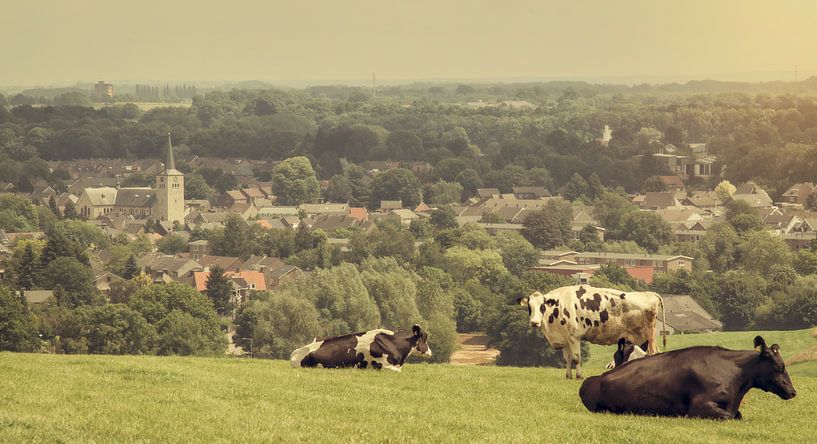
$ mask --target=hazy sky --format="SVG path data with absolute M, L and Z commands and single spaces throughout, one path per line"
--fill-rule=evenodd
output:
M 684 77 L 735 79 L 794 79 L 794 64 L 800 64 L 800 78 L 817 73 L 817 0 L 550 1 L 540 0 L 377 0 L 218 1 L 84 0 L 0 0 L 0 85 L 32 85 L 101 80 L 238 80 L 299 81 L 307 84 L 327 80 L 367 79 L 374 70 L 381 81 L 440 79 L 472 80 L 577 78 L 598 79 L 673 79 Z

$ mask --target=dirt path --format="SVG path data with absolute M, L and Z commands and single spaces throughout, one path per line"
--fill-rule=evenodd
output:
M 487 336 L 479 333 L 470 333 L 468 334 L 457 334 L 457 342 L 459 349 L 450 357 L 450 363 L 456 365 L 490 365 L 494 364 L 496 356 L 500 353 L 498 350 L 487 347 Z

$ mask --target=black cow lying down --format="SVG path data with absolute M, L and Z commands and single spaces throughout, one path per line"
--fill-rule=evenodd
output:
M 331 368 L 354 367 L 365 369 L 370 365 L 376 369 L 385 368 L 399 372 L 404 362 L 411 354 L 416 353 L 429 358 L 432 354 L 427 342 L 429 335 L 418 325 L 414 325 L 411 331 L 400 330 L 396 333 L 385 329 L 378 329 L 326 339 L 320 341 L 316 340 L 292 352 L 290 359 L 292 367 L 318 367 Z
M 764 339 L 758 335 L 754 341 L 756 351 L 737 351 L 709 346 L 698 346 L 664 353 L 631 361 L 601 375 L 588 378 L 582 385 L 579 392 L 582 402 L 590 411 L 655 415 L 726 419 L 741 419 L 739 408 L 744 395 L 752 388 L 758 388 L 773 393 L 786 400 L 794 397 L 796 392 L 788 375 L 777 344 L 767 347 Z

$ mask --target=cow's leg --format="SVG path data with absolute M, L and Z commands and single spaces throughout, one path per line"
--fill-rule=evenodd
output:
M 581 369 L 581 342 L 578 340 L 574 341 L 571 341 L 568 345 L 573 360 L 575 364 L 576 374 L 576 379 L 582 379 L 583 377 Z
M 731 413 L 721 407 L 715 402 L 700 396 L 694 398 L 690 404 L 688 415 L 689 417 L 693 417 L 713 419 L 733 419 L 734 417 Z
M 656 336 L 656 322 L 657 316 L 654 312 L 648 311 L 645 316 L 647 323 L 647 327 L 648 331 L 646 331 L 642 338 L 646 338 L 648 341 L 648 350 L 645 350 L 648 356 L 651 356 L 660 353 L 658 346 L 658 342 Z M 643 342 L 640 340 L 634 343 L 636 344 L 640 344 Z
M 573 379 L 572 370 L 572 358 L 569 346 L 562 349 L 563 358 L 565 362 L 566 370 L 566 379 Z

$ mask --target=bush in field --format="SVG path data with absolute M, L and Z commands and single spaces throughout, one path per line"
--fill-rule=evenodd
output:
M 317 310 L 326 336 L 333 336 L 368 330 L 379 326 L 381 320 L 379 310 L 375 302 L 368 293 L 357 268 L 351 264 L 343 264 L 329 269 L 319 269 L 310 275 L 296 281 L 292 285 L 299 296 L 311 302 Z
M 552 348 L 540 329 L 530 328 L 527 310 L 517 305 L 502 305 L 486 330 L 491 344 L 501 351 L 496 361 L 497 365 L 530 367 L 537 366 L 563 367 L 562 352 Z M 589 357 L 589 350 L 586 344 L 582 344 L 582 356 L 584 360 Z
M 29 351 L 34 351 L 37 346 L 37 338 L 33 320 L 25 304 L 11 290 L 4 286 L 0 287 L 0 351 L 16 351 L 20 352 Z
M 128 354 L 155 354 L 157 336 L 155 327 L 149 324 L 140 313 L 123 304 L 107 304 L 99 306 L 85 306 L 70 310 L 63 311 L 57 328 L 59 337 L 58 350 L 68 353 L 113 354 L 117 355 Z
M 417 303 L 415 299 L 419 294 L 411 273 L 400 267 L 394 258 L 387 257 L 385 258 L 370 258 L 361 265 L 361 278 L 370 296 L 377 304 L 381 317 L 380 327 L 396 330 L 401 327 L 408 328 L 421 321 Z
M 280 359 L 287 359 L 293 350 L 311 342 L 314 338 L 323 336 L 322 330 L 317 310 L 310 302 L 300 297 L 290 289 L 261 295 L 259 299 L 251 301 L 239 314 L 236 321 L 236 333 L 234 337 L 234 342 L 242 346 L 245 351 Z M 246 338 L 252 338 L 252 344 Z
M 432 362 L 447 362 L 456 347 L 456 335 L 457 327 L 454 317 L 455 313 L 454 294 L 453 290 L 455 285 L 453 279 L 442 270 L 425 266 L 419 273 L 416 297 L 417 305 L 424 320 L 421 325 L 429 333 L 429 345 L 432 349 Z
M 193 288 L 178 282 L 160 285 L 149 285 L 139 290 L 130 299 L 128 306 L 142 315 L 149 323 L 155 327 L 158 335 L 157 344 L 158 353 L 165 355 L 175 354 L 182 355 L 217 355 L 225 353 L 227 342 L 221 330 L 220 322 L 210 300 Z

